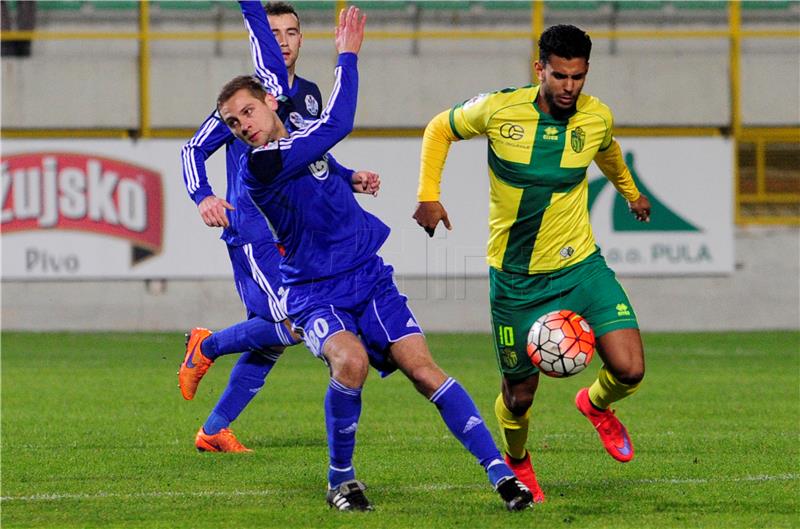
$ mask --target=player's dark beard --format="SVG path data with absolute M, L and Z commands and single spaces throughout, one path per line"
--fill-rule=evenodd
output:
M 550 115 L 557 120 L 561 121 L 566 120 L 576 112 L 576 104 L 571 105 L 570 107 L 565 109 L 557 105 L 554 96 L 548 92 L 543 92 L 543 95 L 548 103 L 550 110 Z

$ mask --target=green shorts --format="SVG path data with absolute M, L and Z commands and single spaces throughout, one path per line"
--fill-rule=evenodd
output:
M 598 250 L 582 262 L 555 272 L 530 275 L 517 274 L 490 268 L 490 303 L 495 347 L 499 368 L 508 380 L 519 380 L 534 374 L 538 371 L 527 355 L 527 337 L 532 324 L 541 316 L 551 311 L 569 309 L 583 316 L 592 327 L 597 337 L 614 330 L 628 328 L 638 328 L 637 320 L 626 293 Z

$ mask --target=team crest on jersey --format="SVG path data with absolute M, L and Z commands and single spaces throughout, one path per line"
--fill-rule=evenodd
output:
M 511 347 L 504 347 L 502 350 L 501 356 L 503 364 L 507 367 L 512 368 L 516 366 L 518 362 L 517 352 Z
M 309 94 L 305 96 L 305 103 L 307 111 L 313 116 L 318 116 L 319 108 L 319 102 L 311 95 Z
M 327 157 L 323 158 L 311 164 L 309 164 L 308 168 L 312 175 L 318 180 L 323 181 L 327 179 L 329 175 L 329 167 Z
M 582 128 L 578 127 L 571 131 L 571 135 L 570 139 L 571 147 L 574 152 L 579 153 L 583 150 L 585 143 L 585 139 L 586 135 Z
M 293 126 L 299 129 L 305 125 L 305 121 L 301 114 L 297 112 L 291 112 L 289 115 L 289 120 Z

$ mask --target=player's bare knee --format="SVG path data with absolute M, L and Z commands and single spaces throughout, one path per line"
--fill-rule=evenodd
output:
M 520 416 L 524 415 L 528 411 L 532 405 L 533 401 L 533 395 L 522 397 L 512 397 L 509 402 L 507 402 L 509 410 L 515 415 Z
M 621 383 L 627 385 L 635 385 L 641 382 L 644 377 L 644 366 L 638 362 L 631 362 L 626 365 L 621 366 L 609 367 L 615 379 Z
M 615 377 L 623 384 L 628 385 L 634 385 L 638 384 L 643 380 L 644 376 L 644 369 L 635 368 L 631 368 L 624 371 Z
M 339 355 L 336 361 L 330 361 L 331 375 L 334 379 L 348 387 L 353 388 L 358 388 L 362 387 L 367 376 L 369 368 L 369 364 L 366 355 L 354 354 L 345 357 Z
M 532 405 L 534 394 L 520 391 L 503 391 L 503 397 L 504 403 L 511 413 L 518 416 L 524 415 Z
M 509 411 L 518 416 L 524 415 L 532 405 L 533 401 L 538 385 L 539 375 L 536 373 L 522 380 L 510 380 L 504 377 L 501 388 L 503 396 L 504 403 Z
M 362 386 L 367 376 L 369 368 L 369 361 L 368 356 L 363 347 L 351 346 L 346 342 L 341 343 L 333 343 L 325 347 L 325 357 L 329 364 L 331 372 L 331 376 L 341 383 L 349 387 L 356 388 Z

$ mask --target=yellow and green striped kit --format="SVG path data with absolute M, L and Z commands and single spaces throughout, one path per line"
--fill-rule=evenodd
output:
M 587 170 L 595 156 L 613 145 L 611 110 L 596 98 L 586 95 L 579 96 L 574 114 L 566 120 L 557 120 L 537 108 L 538 85 L 519 88 L 511 88 L 478 96 L 451 109 L 449 113 L 449 122 L 452 133 L 459 139 L 467 139 L 482 134 L 487 136 L 490 189 L 489 237 L 487 255 L 490 266 L 510 272 L 528 274 L 551 272 L 580 262 L 595 251 L 595 240 L 589 220 Z

